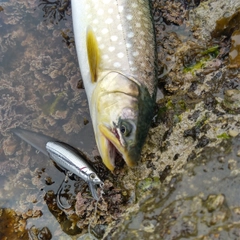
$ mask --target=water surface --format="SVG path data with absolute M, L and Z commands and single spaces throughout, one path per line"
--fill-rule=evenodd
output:
M 94 157 L 97 153 L 84 89 L 77 87 L 81 80 L 75 49 L 72 28 L 70 1 L 50 1 L 28 0 L 16 1 L 10 0 L 0 2 L 0 116 L 0 206 L 2 210 L 0 222 L 0 238 L 7 237 L 14 239 L 26 239 L 27 234 L 23 229 L 31 230 L 33 236 L 37 232 L 44 235 L 45 239 L 49 239 L 49 233 L 44 227 L 50 231 L 54 239 L 70 239 L 72 238 L 61 229 L 69 229 L 58 222 L 48 208 L 46 197 L 47 192 L 56 193 L 65 175 L 57 169 L 47 157 L 35 150 L 12 134 L 10 130 L 18 126 L 47 135 L 68 143 L 84 151 L 89 158 L 94 161 Z M 7 221 L 11 226 L 8 230 L 3 227 Z M 14 234 L 14 227 L 20 235 Z M 33 226 L 37 229 L 33 234 Z

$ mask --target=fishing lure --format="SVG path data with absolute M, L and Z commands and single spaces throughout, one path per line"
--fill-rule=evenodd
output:
M 101 196 L 102 192 L 101 190 L 104 184 L 97 175 L 93 168 L 89 165 L 79 153 L 76 149 L 65 143 L 57 141 L 56 139 L 42 134 L 19 128 L 12 130 L 14 134 L 15 134 L 22 139 L 42 153 L 46 156 L 50 157 L 60 168 L 66 172 L 66 176 L 68 176 L 72 173 L 79 177 L 88 183 L 92 195 L 97 201 Z M 60 187 L 62 190 L 62 185 Z
M 82 179 L 86 182 L 88 183 L 92 196 L 97 200 L 99 199 L 99 195 L 97 191 L 98 187 L 102 188 L 103 187 L 103 183 L 97 175 L 93 169 L 78 153 L 75 149 L 68 145 L 64 143 L 60 142 L 50 142 L 52 141 L 46 143 L 46 149 L 50 158 L 59 165 Z

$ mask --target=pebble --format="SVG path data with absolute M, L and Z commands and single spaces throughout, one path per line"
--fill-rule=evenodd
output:
M 240 156 L 240 150 L 238 150 L 237 155 L 239 158 Z
M 229 170 L 233 170 L 236 169 L 237 165 L 237 161 L 233 159 L 229 159 L 228 164 L 228 166 Z
M 238 131 L 231 129 L 230 129 L 228 133 L 230 135 L 228 136 L 235 137 L 239 134 Z

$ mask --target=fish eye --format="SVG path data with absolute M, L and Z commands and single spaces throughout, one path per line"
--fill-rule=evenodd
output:
M 127 136 L 125 137 L 129 136 L 132 131 L 132 126 L 129 122 L 125 121 L 122 121 L 120 125 L 120 129 L 119 127 L 121 133 L 125 136 Z
M 89 177 L 93 180 L 94 179 L 96 178 L 96 174 L 95 173 L 91 173 Z
M 124 125 L 123 124 L 120 128 L 121 133 L 124 134 L 126 131 L 126 129 Z

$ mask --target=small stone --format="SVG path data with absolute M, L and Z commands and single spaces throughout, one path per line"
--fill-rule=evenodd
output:
M 217 158 L 220 163 L 224 163 L 225 162 L 225 158 L 222 156 L 220 156 Z
M 30 208 L 26 213 L 27 216 L 30 217 L 32 216 L 33 212 Z
M 228 136 L 235 137 L 239 134 L 236 130 L 230 129 L 228 134 L 230 135 Z
M 48 177 L 45 178 L 45 181 L 46 185 L 51 185 L 55 182 L 53 180 L 52 182 L 52 178 L 48 176 Z
M 231 177 L 235 177 L 239 175 L 240 175 L 240 170 L 239 169 L 235 169 L 231 171 L 230 176 Z
M 222 107 L 227 111 L 231 113 L 235 114 L 239 113 L 240 109 L 240 90 L 236 89 L 229 89 L 225 91 L 224 97 L 224 101 L 222 103 Z
M 228 162 L 228 166 L 229 170 L 233 170 L 236 169 L 237 165 L 237 161 L 233 159 L 230 159 Z
M 238 215 L 240 215 L 240 207 L 237 207 L 233 209 L 234 213 Z
M 239 158 L 240 156 L 240 150 L 238 150 L 237 155 Z
M 225 199 L 224 195 L 220 194 L 218 195 L 209 195 L 206 201 L 206 206 L 209 212 L 213 212 L 214 211 L 221 206 L 222 206 L 223 203 Z

